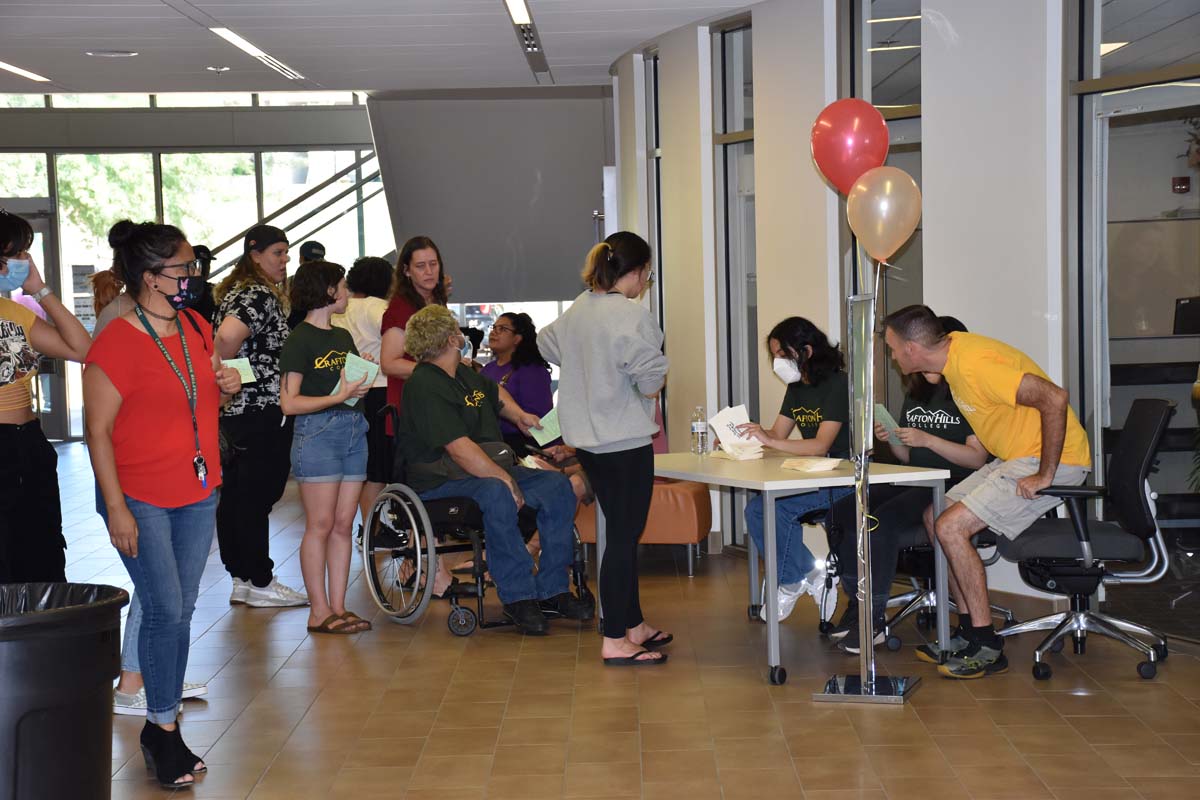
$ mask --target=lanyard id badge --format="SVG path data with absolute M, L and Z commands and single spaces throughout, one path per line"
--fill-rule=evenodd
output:
M 188 401 L 194 438 L 195 454 L 192 460 L 192 468 L 203 488 L 207 488 L 207 464 L 201 450 L 196 412 L 198 395 L 198 387 L 183 328 L 176 323 L 184 358 L 187 374 L 186 378 L 170 355 L 160 337 L 149 322 L 140 305 L 134 307 L 137 317 L 156 344 L 183 387 Z

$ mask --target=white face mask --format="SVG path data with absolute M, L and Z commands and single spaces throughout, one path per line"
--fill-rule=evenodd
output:
M 463 359 L 468 359 L 472 358 L 473 352 L 473 346 L 469 338 L 462 334 L 463 341 L 460 347 L 460 354 Z
M 788 358 L 776 357 L 773 362 L 773 371 L 784 383 L 789 384 L 800 382 L 802 378 L 801 371 L 794 361 Z

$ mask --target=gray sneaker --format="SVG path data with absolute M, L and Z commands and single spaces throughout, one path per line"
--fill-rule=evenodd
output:
M 916 648 L 916 655 L 919 660 L 932 664 L 941 664 L 941 653 L 936 642 L 921 645 Z M 952 630 L 948 646 L 948 655 L 956 653 L 967 647 L 968 642 L 959 627 Z
M 1001 646 L 997 647 L 977 642 L 969 642 L 967 647 L 950 655 L 945 663 L 938 666 L 939 673 L 945 677 L 955 679 L 976 679 L 993 674 L 1002 674 L 1008 671 L 1008 663 Z
M 307 595 L 283 584 L 277 578 L 273 578 L 268 586 L 260 588 L 250 583 L 245 604 L 250 607 L 262 608 L 267 607 L 290 607 L 305 606 L 309 604 Z
M 114 690 L 113 713 L 119 715 L 146 716 L 147 711 L 147 698 L 144 686 L 143 687 L 135 693 L 129 694 Z M 182 699 L 186 700 L 199 697 L 208 693 L 208 688 L 206 684 L 185 682 L 182 689 Z M 182 715 L 182 707 L 178 712 Z
M 232 589 L 229 601 L 230 605 L 234 605 L 245 604 L 248 596 L 251 583 L 234 577 L 232 580 Z

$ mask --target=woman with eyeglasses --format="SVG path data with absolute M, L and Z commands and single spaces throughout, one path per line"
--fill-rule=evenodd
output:
M 255 377 L 222 411 L 221 426 L 224 485 L 217 511 L 217 532 L 221 559 L 232 580 L 230 604 L 244 604 L 251 607 L 284 607 L 308 605 L 308 596 L 277 580 L 269 550 L 269 513 L 282 496 L 289 477 L 293 423 L 280 410 L 280 354 L 290 331 L 284 292 L 289 243 L 283 230 L 269 225 L 257 225 L 245 236 L 243 256 L 217 288 L 216 349 L 223 359 L 246 358 Z
M 530 315 L 523 313 L 508 312 L 501 315 L 492 326 L 487 339 L 494 359 L 482 368 L 482 374 L 506 389 L 522 409 L 541 418 L 554 407 L 549 364 L 538 350 L 536 329 Z M 527 454 L 527 446 L 535 443 L 515 426 L 501 419 L 501 432 L 505 440 L 521 458 Z
M 223 367 L 204 319 L 189 308 L 201 294 L 201 267 L 181 230 L 172 226 L 123 220 L 108 233 L 116 264 L 134 302 L 133 309 L 113 322 L 100 334 L 87 357 L 83 379 L 87 445 L 104 503 L 103 514 L 112 540 L 132 580 L 143 609 L 137 645 L 147 699 L 146 723 L 139 738 L 146 763 L 162 786 L 173 789 L 194 782 L 194 775 L 207 767 L 184 743 L 177 718 L 189 652 L 190 623 L 215 527 L 217 489 L 221 484 L 218 443 L 219 403 L 241 390 L 238 371 Z
M 20 289 L 44 309 L 48 322 L 24 305 L 0 296 L 0 454 L 0 583 L 39 582 L 65 582 L 65 559 L 56 452 L 47 440 L 32 406 L 32 385 L 37 376 L 40 355 L 82 362 L 92 341 L 85 329 L 46 285 L 28 251 L 35 238 L 30 224 L 19 216 L 0 210 L 0 292 Z

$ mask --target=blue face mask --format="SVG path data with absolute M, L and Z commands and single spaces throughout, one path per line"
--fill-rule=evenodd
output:
M 463 343 L 460 349 L 463 360 L 472 358 L 473 352 L 473 346 L 469 338 L 463 335 Z
M 7 259 L 7 274 L 0 274 L 0 291 L 10 292 L 21 287 L 28 278 L 30 271 L 30 261 L 26 259 Z

